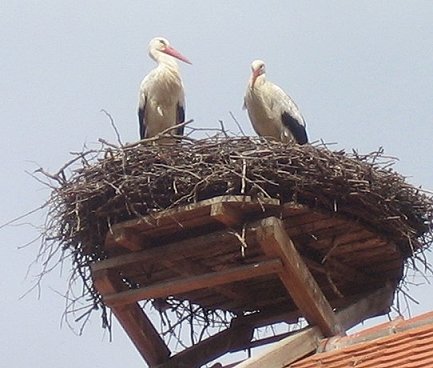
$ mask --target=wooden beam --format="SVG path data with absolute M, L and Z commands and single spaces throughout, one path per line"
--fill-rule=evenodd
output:
M 144 246 L 144 242 L 142 238 L 132 229 L 118 227 L 113 229 L 113 233 L 111 235 L 114 241 L 121 246 L 134 252 L 141 250 Z
M 168 359 L 170 355 L 170 351 L 140 306 L 136 303 L 131 303 L 112 307 L 111 310 L 134 344 L 141 355 L 150 366 L 154 366 L 162 363 Z M 115 272 L 111 270 L 101 270 L 92 274 L 94 285 L 100 294 L 110 294 L 118 292 L 122 290 L 126 287 Z
M 320 328 L 317 326 L 313 326 L 305 329 L 274 344 L 271 349 L 268 349 L 259 354 L 255 357 L 248 359 L 235 367 L 238 368 L 243 368 L 284 367 L 293 362 L 307 355 L 316 349 L 319 345 L 320 341 L 323 337 Z
M 361 299 L 338 312 L 337 315 L 342 325 L 346 330 L 353 327 L 366 319 L 377 316 L 377 315 L 389 313 L 390 307 L 393 301 L 395 289 L 395 285 L 389 281 L 385 286 L 374 292 L 367 294 Z
M 156 367 L 159 368 L 188 368 L 199 367 L 228 352 L 241 350 L 241 347 L 248 343 L 253 338 L 253 328 L 249 326 L 237 326 L 236 328 L 230 327 L 192 346 L 173 356 L 167 361 Z
M 269 217 L 257 222 L 256 235 L 259 243 L 268 256 L 280 258 L 283 264 L 283 268 L 279 273 L 279 277 L 287 289 L 296 305 L 311 325 L 317 325 L 327 337 L 339 334 L 345 335 L 344 330 L 338 321 L 331 307 L 316 281 L 314 279 L 285 230 L 281 220 L 275 217 Z
M 236 209 L 229 203 L 222 202 L 218 202 L 211 205 L 210 213 L 210 217 L 224 224 L 228 227 L 232 227 L 239 226 L 242 222 L 243 216 L 242 212 L 238 209 Z
M 173 261 L 182 259 L 191 255 L 197 256 L 202 252 L 210 253 L 212 243 L 224 244 L 228 244 L 236 237 L 226 229 L 218 231 L 168 244 L 147 249 L 136 252 L 114 257 L 93 263 L 91 266 L 93 272 L 103 269 L 109 269 L 113 268 L 124 267 L 134 263 L 141 263 L 164 258 Z
M 291 336 L 283 339 L 262 352 L 253 358 L 248 359 L 236 366 L 236 368 L 284 367 L 289 365 L 313 352 L 318 348 L 323 337 L 322 332 L 318 326 L 312 326 L 304 329 Z M 392 298 L 394 290 L 391 284 L 387 284 L 385 287 L 371 293 L 344 309 L 336 313 L 344 329 L 347 329 L 366 319 L 385 313 L 392 303 Z
M 272 259 L 251 264 L 228 269 L 216 272 L 212 272 L 202 275 L 183 278 L 162 282 L 146 287 L 110 294 L 103 294 L 103 299 L 104 303 L 110 306 L 136 302 L 140 300 L 155 298 L 164 298 L 169 296 L 176 295 L 199 289 L 208 288 L 224 284 L 235 282 L 280 271 L 282 267 L 282 262 L 278 259 Z

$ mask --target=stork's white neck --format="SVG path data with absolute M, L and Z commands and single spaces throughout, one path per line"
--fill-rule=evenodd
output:
M 250 78 L 250 87 L 253 88 L 257 88 L 262 86 L 266 81 L 266 75 L 264 74 L 260 74 L 262 75 L 257 76 L 253 87 L 252 83 L 253 81 L 253 77 Z

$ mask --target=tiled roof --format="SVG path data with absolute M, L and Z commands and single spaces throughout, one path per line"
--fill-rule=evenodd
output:
M 289 365 L 292 368 L 346 368 L 350 367 L 363 368 L 397 368 L 424 368 L 433 367 L 433 312 L 425 314 L 405 321 L 401 318 L 345 337 L 334 337 L 323 341 L 319 350 L 323 351 Z

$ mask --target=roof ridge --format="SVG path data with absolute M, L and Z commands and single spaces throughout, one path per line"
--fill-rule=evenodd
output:
M 381 324 L 347 336 L 336 336 L 322 340 L 317 350 L 317 353 L 322 353 L 342 348 L 360 343 L 373 341 L 374 340 L 420 327 L 430 324 L 433 324 L 433 311 L 406 320 L 401 316 L 399 316 L 393 320 Z

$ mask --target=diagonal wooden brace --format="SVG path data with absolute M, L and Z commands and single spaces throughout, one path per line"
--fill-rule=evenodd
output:
M 281 260 L 283 267 L 278 273 L 279 277 L 294 301 L 304 316 L 311 325 L 317 325 L 325 336 L 344 335 L 344 330 L 323 293 L 296 249 L 292 241 L 285 230 L 282 221 L 275 217 L 269 217 L 257 222 L 255 228 L 257 240 L 266 254 L 273 258 L 277 257 Z
M 136 302 L 122 305 L 111 307 L 113 313 L 128 335 L 142 356 L 151 367 L 167 361 L 170 355 L 170 351 L 140 306 Z M 94 286 L 101 295 L 115 293 L 119 292 L 125 288 L 124 284 L 121 280 L 119 275 L 113 270 L 100 270 L 93 273 Z

